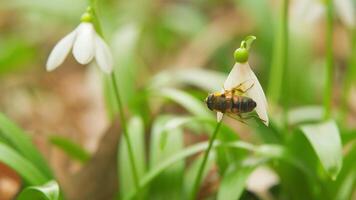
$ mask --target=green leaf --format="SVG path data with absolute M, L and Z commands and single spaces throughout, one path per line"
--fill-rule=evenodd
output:
M 326 171 L 329 176 L 334 180 L 335 180 L 341 169 L 342 165 L 342 146 L 339 131 L 337 126 L 334 121 L 328 121 L 323 123 L 317 124 L 307 125 L 301 126 L 301 129 L 315 151 L 320 160 L 323 167 Z
M 230 165 L 229 169 L 225 173 L 219 188 L 217 200 L 235 200 L 239 199 L 243 192 L 246 184 L 247 179 L 249 176 L 258 165 L 266 161 L 264 160 L 266 159 L 247 159 L 249 160 L 244 160 L 244 161 L 241 165 L 235 166 L 237 165 Z
M 10 142 L 7 144 L 15 149 L 40 170 L 47 177 L 48 181 L 52 178 L 53 178 L 52 172 L 40 153 L 32 143 L 31 138 L 20 128 L 14 123 L 9 120 L 4 114 L 0 113 L 0 137 L 3 137 L 6 141 Z
M 314 122 L 319 121 L 323 119 L 324 113 L 323 108 L 320 106 L 302 106 L 304 107 L 295 108 L 290 110 L 287 114 L 287 118 L 288 124 L 292 125 L 301 124 L 299 123 Z
M 197 87 L 206 91 L 211 92 L 220 91 L 226 78 L 226 74 L 219 72 L 210 70 L 202 69 L 169 69 L 171 70 L 166 70 L 159 73 L 152 78 L 149 84 L 148 89 L 155 90 L 160 89 L 163 87 L 177 87 L 187 85 L 191 85 Z
M 185 108 L 188 111 L 193 114 L 197 116 L 210 117 L 212 117 L 212 113 L 204 106 L 204 102 L 203 99 L 199 101 L 195 98 L 189 94 L 185 92 L 171 88 L 164 88 L 154 94 L 159 96 L 164 97 L 173 101 Z
M 356 182 L 356 169 L 355 171 L 356 161 L 355 157 L 356 153 L 356 142 L 352 142 L 347 148 L 347 152 L 345 152 L 343 163 L 343 166 L 341 171 L 337 178 L 337 180 L 332 182 L 328 182 L 330 183 L 328 190 L 334 193 L 333 198 L 334 199 L 352 199 L 352 194 L 355 190 Z
M 142 107 L 138 105 L 136 101 L 140 93 L 137 92 L 136 87 L 136 82 L 139 78 L 138 74 L 143 64 L 138 62 L 139 60 L 137 57 L 136 50 L 137 44 L 139 40 L 141 31 L 139 25 L 132 23 L 126 23 L 128 24 L 123 24 L 120 28 L 116 30 L 110 43 L 112 47 L 113 55 L 115 55 L 114 60 L 115 66 L 114 71 L 116 80 L 118 84 L 118 88 L 120 92 L 120 96 L 124 105 L 127 105 L 130 109 L 134 110 L 138 109 L 142 109 Z M 108 110 L 112 117 L 117 113 L 118 109 L 110 76 L 104 76 L 104 93 L 107 104 Z
M 167 139 L 167 134 L 172 134 L 174 130 L 178 128 L 185 127 L 190 128 L 193 133 L 195 132 L 199 133 L 204 132 L 208 133 L 212 133 L 216 125 L 216 119 L 212 118 L 200 117 L 182 116 L 184 117 L 173 117 L 168 120 L 165 124 L 163 128 L 163 134 L 161 138 L 160 145 L 161 149 L 165 147 Z M 237 149 L 233 149 L 222 147 L 216 149 L 217 153 L 217 163 L 219 167 L 219 173 L 223 174 L 225 170 L 227 165 L 231 162 L 242 156 L 242 152 Z M 238 140 L 238 136 L 232 129 L 227 126 L 223 124 L 220 129 L 221 134 L 218 134 L 217 138 L 219 141 L 230 142 Z
M 133 117 L 128 124 L 128 133 L 130 140 L 132 144 L 134 157 L 138 175 L 139 178 L 143 176 L 146 171 L 145 151 L 144 134 L 144 125 L 142 119 L 138 117 Z M 132 168 L 129 157 L 126 140 L 122 134 L 119 150 L 118 166 L 120 191 L 120 195 L 122 195 L 122 198 L 126 198 L 129 193 L 134 191 L 135 186 L 134 181 L 132 174 Z
M 169 134 L 165 134 L 165 125 L 169 117 L 159 117 L 155 122 L 152 131 L 151 139 L 150 158 L 150 168 L 154 168 L 160 164 L 163 161 L 179 152 L 183 149 L 183 132 L 179 129 L 170 129 Z M 183 184 L 184 160 L 180 160 L 182 161 L 177 162 L 166 169 L 157 177 L 153 181 L 150 186 L 150 198 L 155 200 L 160 199 L 178 199 L 182 199 Z M 162 149 L 160 145 L 163 136 L 166 140 L 166 144 Z
M 31 185 L 39 185 L 47 182 L 48 178 L 38 169 L 30 162 L 25 158 L 10 147 L 5 144 L 1 143 L 0 144 L 0 162 L 4 163 L 5 164 L 14 170 L 25 180 Z
M 25 188 L 19 195 L 17 199 L 18 200 L 61 200 L 59 187 L 56 181 L 51 181 L 41 186 L 33 186 Z
M 77 144 L 66 138 L 59 136 L 51 136 L 50 138 L 50 142 L 57 147 L 62 150 L 69 156 L 74 159 L 79 161 L 83 163 L 90 159 L 90 155 L 87 151 Z
M 195 154 L 199 152 L 203 151 L 207 148 L 208 144 L 207 142 L 203 142 L 191 146 L 184 149 L 161 162 L 156 166 L 145 174 L 141 179 L 140 183 L 140 187 L 142 188 L 149 184 L 153 180 L 163 171 L 169 167 L 173 164 L 179 161 Z M 264 145 L 262 150 L 252 144 L 240 141 L 225 143 L 218 142 L 214 142 L 213 147 L 214 148 L 222 146 L 226 146 L 232 148 L 242 149 L 259 153 L 260 156 L 272 157 L 276 157 L 277 159 L 284 158 L 283 156 L 284 150 L 282 146 L 276 145 Z M 131 199 L 135 196 L 137 191 L 133 191 L 124 199 Z

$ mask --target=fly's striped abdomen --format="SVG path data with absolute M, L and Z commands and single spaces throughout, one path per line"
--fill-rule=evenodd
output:
M 224 95 L 217 97 L 217 98 L 215 102 L 214 109 L 215 110 L 223 113 L 228 112 L 232 109 L 232 99 L 228 98 L 227 99 L 225 95 Z
M 256 106 L 256 104 L 251 98 L 243 96 L 239 96 L 235 95 L 232 98 L 232 102 L 231 113 L 235 113 L 235 114 L 251 112 Z

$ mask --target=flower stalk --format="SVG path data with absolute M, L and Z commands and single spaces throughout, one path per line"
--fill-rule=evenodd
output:
M 325 120 L 330 118 L 331 112 L 332 97 L 333 77 L 334 66 L 333 61 L 334 63 L 333 52 L 333 2 L 332 0 L 328 0 L 326 1 L 327 11 L 327 16 L 326 37 L 326 79 L 324 91 L 324 118 Z
M 114 71 L 110 75 L 111 82 L 113 87 L 114 91 L 115 98 L 118 106 L 120 120 L 124 135 L 127 147 L 130 164 L 132 168 L 132 170 L 131 168 L 135 188 L 138 193 L 139 193 L 140 189 L 139 184 L 139 179 L 133 151 L 131 140 L 128 132 L 126 119 L 125 117 L 123 105 L 121 100 L 119 88 L 118 86 L 116 76 Z M 92 5 L 88 8 L 87 12 L 89 12 L 93 17 L 92 21 L 99 35 L 100 34 L 103 38 L 103 35 L 100 23 L 97 16 L 97 10 L 96 12 L 97 4 L 97 0 L 90 0 L 90 5 Z
M 222 124 L 222 120 L 220 120 L 217 124 L 213 133 L 209 140 L 209 142 L 207 150 L 205 151 L 203 159 L 199 168 L 198 173 L 195 180 L 193 187 L 192 193 L 190 197 L 190 200 L 195 200 L 196 198 L 196 197 L 202 177 L 207 161 L 208 158 L 214 142 L 216 138 Z

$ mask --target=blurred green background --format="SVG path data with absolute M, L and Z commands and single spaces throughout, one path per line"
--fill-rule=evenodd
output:
M 271 73 L 278 43 L 281 39 L 278 32 L 280 19 L 281 1 L 274 0 L 107 0 L 99 2 L 98 14 L 105 38 L 112 50 L 115 62 L 115 71 L 128 118 L 132 127 L 132 132 L 139 132 L 134 142 L 139 147 L 136 154 L 142 175 L 166 158 L 190 145 L 206 140 L 213 126 L 213 114 L 204 107 L 204 99 L 208 93 L 220 90 L 224 80 L 234 63 L 233 52 L 247 35 L 254 35 L 258 38 L 253 45 L 249 62 L 268 95 L 268 86 L 274 77 Z M 55 43 L 80 24 L 80 17 L 87 7 L 87 1 L 81 0 L 1 0 L 0 8 L 0 111 L 28 132 L 36 145 L 49 162 L 56 177 L 61 180 L 73 173 L 78 173 L 101 145 L 100 140 L 116 115 L 117 110 L 109 80 L 92 64 L 82 67 L 70 55 L 61 67 L 50 73 L 45 71 L 46 60 Z M 321 6 L 317 7 L 299 5 L 306 1 L 289 0 L 289 46 L 279 101 L 269 101 L 270 106 L 269 115 L 272 122 L 268 129 L 255 121 L 247 126 L 231 119 L 226 122 L 231 134 L 222 134 L 222 141 L 242 140 L 256 145 L 277 144 L 288 150 L 292 158 L 298 160 L 308 173 L 289 164 L 277 161 L 269 162 L 269 174 L 279 177 L 277 183 L 268 186 L 266 194 L 245 190 L 241 199 L 352 199 L 356 194 L 355 188 L 356 166 L 355 158 L 356 90 L 354 83 L 355 74 L 354 27 L 349 27 L 335 9 L 333 35 L 334 70 L 333 74 L 332 117 L 338 126 L 343 146 L 344 167 L 335 183 L 325 175 L 314 151 L 300 132 L 299 124 L 322 121 L 324 92 L 326 72 L 325 62 L 326 48 L 326 7 L 321 0 L 309 0 Z M 147 199 L 184 199 L 190 183 L 179 178 L 189 173 L 194 174 L 190 169 L 196 159 L 191 158 L 176 164 L 164 173 L 143 192 Z M 250 154 L 235 150 L 228 155 L 236 158 L 223 159 L 218 155 L 218 167 L 212 164 L 199 194 L 199 199 L 217 199 L 221 177 Z M 0 165 L 0 199 L 11 199 L 22 188 L 29 185 L 4 165 Z M 133 178 L 119 175 L 130 174 L 122 164 L 126 161 L 124 150 L 118 150 L 122 154 L 113 168 L 118 167 L 119 179 L 108 189 L 110 196 L 113 192 L 122 198 L 133 189 L 132 183 L 124 183 Z M 181 117 L 207 117 L 211 122 L 204 124 L 191 120 L 188 126 L 168 129 L 179 133 L 168 136 L 161 129 L 168 122 Z M 61 141 L 52 138 L 53 134 L 72 141 L 84 149 L 71 150 L 60 145 Z M 275 180 L 262 173 L 257 180 Z M 63 185 L 74 188 L 71 184 L 63 180 Z M 83 193 L 78 190 L 70 189 L 69 193 Z M 170 187 L 170 179 L 177 184 Z M 162 152 L 168 145 L 173 148 Z M 78 151 L 75 159 L 70 157 Z M 354 9 L 356 3 L 351 1 Z

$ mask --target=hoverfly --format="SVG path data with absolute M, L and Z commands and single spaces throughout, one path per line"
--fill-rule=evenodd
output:
M 223 113 L 223 114 L 227 114 L 232 115 L 234 114 L 238 116 L 242 119 L 242 115 L 240 114 L 248 113 L 252 112 L 256 107 L 257 105 L 255 101 L 251 98 L 244 95 L 249 89 L 253 87 L 253 82 L 249 87 L 245 87 L 246 81 L 229 90 L 226 90 L 225 88 L 223 92 L 216 92 L 208 95 L 208 96 L 205 100 L 207 106 L 210 110 Z

